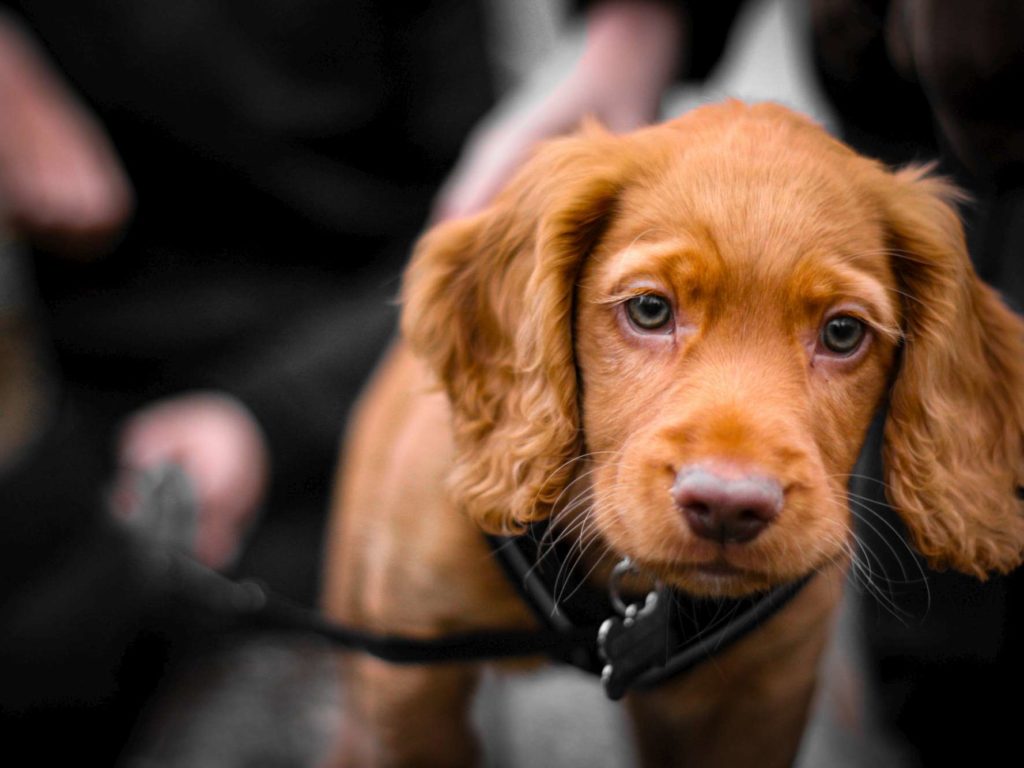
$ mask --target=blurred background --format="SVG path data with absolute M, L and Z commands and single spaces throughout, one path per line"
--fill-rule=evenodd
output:
M 0 3 L 0 506 L 0 724 L 7 744 L 27 748 L 44 764 L 71 754 L 118 766 L 313 766 L 329 750 L 339 701 L 328 647 L 306 637 L 228 633 L 223 616 L 169 575 L 162 549 L 182 546 L 201 562 L 232 577 L 255 577 L 304 604 L 316 602 L 323 529 L 337 447 L 347 412 L 394 331 L 397 279 L 416 235 L 432 221 L 479 210 L 539 139 L 572 129 L 586 113 L 621 131 L 724 97 L 777 100 L 810 115 L 863 151 L 893 163 L 936 158 L 975 198 L 965 215 L 979 272 L 1020 303 L 1022 290 L 1021 3 L 985 1 L 964 17 L 940 2 L 789 0 L 705 3 L 515 1 L 377 3 L 312 1 L 242 3 L 17 0 Z M 926 573 L 909 548 L 880 524 L 860 532 L 873 583 L 852 581 L 799 766 L 914 766 L 1005 749 L 1014 732 L 1001 698 L 1019 684 L 1020 579 L 995 579 L 982 588 L 955 575 Z M 634 764 L 622 712 L 604 699 L 597 681 L 558 668 L 519 679 L 488 677 L 476 705 L 488 766 L 624 766 Z M 860 491 L 885 515 L 871 487 Z

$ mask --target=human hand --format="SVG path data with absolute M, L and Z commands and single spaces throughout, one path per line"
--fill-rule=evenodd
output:
M 141 473 L 171 462 L 180 466 L 192 484 L 198 507 L 193 553 L 199 561 L 210 567 L 222 569 L 231 565 L 238 554 L 243 537 L 255 520 L 267 487 L 269 475 L 269 453 L 259 426 L 247 408 L 238 399 L 213 391 L 190 393 L 159 401 L 138 411 L 128 419 L 122 429 L 117 448 L 121 471 L 115 483 L 114 502 L 117 511 L 130 516 L 134 502 L 134 479 Z
M 0 199 L 0 224 L 12 233 L 51 250 L 71 255 L 91 255 L 106 249 L 123 228 L 133 209 L 133 191 L 119 160 L 104 131 L 67 88 L 28 35 L 10 17 L 0 14 Z
M 609 0 L 595 5 L 588 14 L 585 47 L 579 62 L 549 95 L 527 107 L 500 108 L 482 122 L 470 137 L 455 168 L 443 186 L 435 202 L 433 218 L 439 220 L 468 216 L 482 209 L 507 182 L 540 141 L 573 131 L 587 115 L 594 117 L 614 132 L 629 131 L 656 119 L 661 97 L 675 72 L 683 40 L 683 22 L 677 10 L 662 2 L 636 2 L 629 0 Z

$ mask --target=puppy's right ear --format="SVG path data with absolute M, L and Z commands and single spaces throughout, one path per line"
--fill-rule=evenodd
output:
M 527 523 L 545 517 L 570 479 L 580 447 L 577 387 L 572 337 L 574 285 L 583 259 L 596 243 L 634 162 L 627 139 L 589 125 L 581 134 L 547 143 L 488 209 L 472 218 L 443 223 L 422 237 L 404 279 L 402 331 L 415 353 L 427 361 L 446 389 L 452 406 L 457 459 L 449 481 L 455 499 L 486 531 L 520 532 Z

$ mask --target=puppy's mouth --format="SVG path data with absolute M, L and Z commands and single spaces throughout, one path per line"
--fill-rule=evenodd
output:
M 698 563 L 641 562 L 637 564 L 644 570 L 655 575 L 662 581 L 693 595 L 703 597 L 742 597 L 766 591 L 779 585 L 780 581 L 766 572 L 738 566 L 721 557 L 714 560 Z
M 723 560 L 691 566 L 686 569 L 702 576 L 715 577 L 760 577 L 760 575 L 753 571 L 735 566 Z

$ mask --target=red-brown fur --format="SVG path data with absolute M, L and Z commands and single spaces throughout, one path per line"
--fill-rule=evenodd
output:
M 403 339 L 379 372 L 354 421 L 339 480 L 325 603 L 331 616 L 375 630 L 429 636 L 460 629 L 530 625 L 529 614 L 491 561 L 478 529 L 509 533 L 551 515 L 557 532 L 581 539 L 597 575 L 622 554 L 678 588 L 702 595 L 742 595 L 816 572 L 816 578 L 786 610 L 714 662 L 649 694 L 628 696 L 645 765 L 787 765 L 797 748 L 829 624 L 852 546 L 845 486 L 872 416 L 889 392 L 885 450 L 888 495 L 929 561 L 979 575 L 1016 568 L 1024 552 L 1024 515 L 1014 491 L 1024 475 L 1024 325 L 973 275 L 949 186 L 918 169 L 891 173 L 830 138 L 818 126 L 778 106 L 730 103 L 700 109 L 664 125 L 617 137 L 591 125 L 575 136 L 548 143 L 487 211 L 473 218 L 443 224 L 423 237 L 405 278 Z M 342 663 L 346 703 L 339 765 L 467 765 L 477 753 L 465 715 L 478 672 L 471 664 L 409 668 L 351 655 Z M 745 467 L 778 479 L 785 495 L 781 514 L 761 535 L 744 544 L 695 537 L 669 494 L 679 467 L 708 462 Z M 677 321 L 667 335 L 638 334 L 623 317 L 624 300 L 652 290 L 673 300 Z M 857 355 L 838 359 L 820 348 L 819 331 L 830 312 L 842 309 L 864 319 L 870 334 Z

